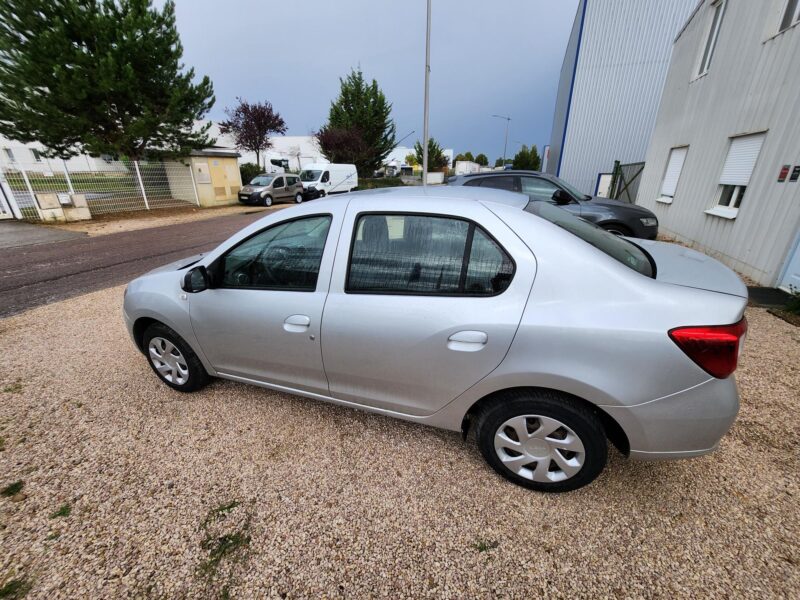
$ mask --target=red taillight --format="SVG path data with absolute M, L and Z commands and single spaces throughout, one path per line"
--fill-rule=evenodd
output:
M 679 327 L 669 331 L 670 338 L 697 364 L 711 375 L 717 378 L 725 378 L 732 374 L 736 368 L 741 345 L 747 329 L 747 319 L 743 318 L 737 324 L 718 326 L 699 326 Z

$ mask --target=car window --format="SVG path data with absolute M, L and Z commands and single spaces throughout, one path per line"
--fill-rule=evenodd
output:
M 477 187 L 481 186 L 482 179 L 471 179 L 464 183 L 464 186 Z
M 291 186 L 295 185 L 297 179 L 291 176 L 289 176 L 286 178 L 287 182 L 287 186 Z
M 276 188 L 284 187 L 284 178 L 282 177 L 277 177 L 274 181 L 273 187 Z
M 513 276 L 513 262 L 504 250 L 478 226 L 466 220 L 450 217 L 402 214 L 370 214 L 360 216 L 356 224 L 346 287 L 347 292 L 435 295 L 494 295 L 506 290 Z
M 248 185 L 257 186 L 269 186 L 273 179 L 273 176 L 269 175 L 259 175 L 251 180 Z
M 514 176 L 495 176 L 484 178 L 481 183 L 481 187 L 491 188 L 512 191 L 516 191 L 515 178 Z
M 655 267 L 649 256 L 642 248 L 623 238 L 607 231 L 558 207 L 545 202 L 533 201 L 526 206 L 524 210 L 545 219 L 566 230 L 628 267 L 648 277 L 655 277 Z
M 553 202 L 552 197 L 555 191 L 561 188 L 548 180 L 536 177 L 521 177 L 521 189 L 522 193 L 527 194 L 532 200 Z
M 322 176 L 321 179 L 321 181 L 322 183 L 329 182 L 330 178 L 330 174 L 329 171 L 325 171 Z
M 275 289 L 306 291 L 315 291 L 322 256 L 331 220 L 329 214 L 292 220 L 274 225 L 249 238 L 225 254 L 211 270 L 219 275 L 220 287 L 230 288 Z

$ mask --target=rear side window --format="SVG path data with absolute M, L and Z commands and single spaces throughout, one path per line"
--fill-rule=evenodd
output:
M 628 267 L 648 277 L 655 278 L 655 264 L 650 257 L 642 248 L 623 238 L 608 232 L 603 229 L 560 208 L 545 202 L 533 201 L 526 206 L 524 210 L 540 217 L 568 231 Z
M 427 295 L 490 296 L 505 292 L 513 277 L 514 263 L 507 253 L 485 231 L 470 221 L 449 217 L 403 214 L 367 214 L 359 217 L 356 223 L 346 286 L 346 292 Z
M 516 191 L 517 189 L 514 176 L 491 176 L 493 177 L 488 177 L 481 180 L 481 187 L 498 189 L 512 191 Z

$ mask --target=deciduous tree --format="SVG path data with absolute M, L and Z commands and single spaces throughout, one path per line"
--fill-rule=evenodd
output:
M 221 134 L 231 134 L 237 147 L 256 154 L 256 163 L 260 165 L 260 153 L 272 146 L 269 138 L 270 134 L 285 133 L 287 128 L 285 122 L 278 112 L 274 111 L 271 103 L 267 102 L 250 103 L 237 97 L 238 104 L 233 108 L 225 108 L 228 119 L 219 123 Z

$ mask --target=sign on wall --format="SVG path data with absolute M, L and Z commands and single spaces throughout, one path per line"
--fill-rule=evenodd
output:
M 798 178 L 800 178 L 800 165 L 796 165 L 793 170 L 790 178 L 790 182 L 794 182 L 798 181 Z
M 789 173 L 791 166 L 789 165 L 783 165 L 780 171 L 778 179 L 778 182 L 784 182 L 786 179 Z

